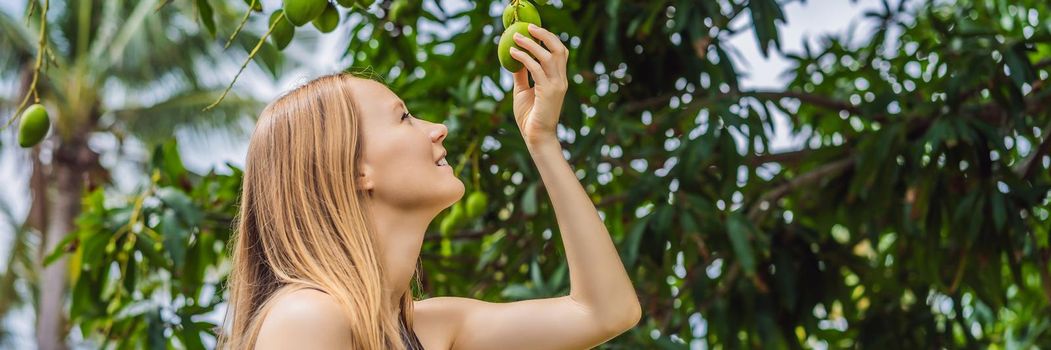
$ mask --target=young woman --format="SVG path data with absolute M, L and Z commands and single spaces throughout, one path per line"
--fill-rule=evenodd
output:
M 446 126 L 414 118 L 399 98 L 382 83 L 345 74 L 324 76 L 286 94 L 265 108 L 251 137 L 246 164 L 229 287 L 232 324 L 219 342 L 222 349 L 584 349 L 594 347 L 635 326 L 642 315 L 639 302 L 608 233 L 564 156 L 554 133 L 567 87 L 566 66 L 568 51 L 556 35 L 536 26 L 529 32 L 544 44 L 521 38 L 517 43 L 532 54 L 516 50 L 511 55 L 527 67 L 514 74 L 514 116 L 555 208 L 570 269 L 571 293 L 562 297 L 499 303 L 456 297 L 437 297 L 414 301 L 409 285 L 418 272 L 416 267 L 426 228 L 431 220 L 462 197 L 466 189 L 445 160 Z

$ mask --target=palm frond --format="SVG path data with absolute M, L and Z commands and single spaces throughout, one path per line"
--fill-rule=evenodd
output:
M 3 269 L 0 273 L 0 321 L 4 320 L 10 313 L 28 304 L 35 293 L 25 293 L 18 288 L 19 284 L 29 285 L 30 289 L 35 289 L 36 277 L 32 263 L 35 259 L 33 254 L 36 250 L 36 246 L 31 239 L 30 230 L 27 225 L 19 224 L 11 207 L 6 201 L 0 200 L 0 213 L 13 235 L 9 249 L 6 253 L 6 262 Z M 10 344 L 12 334 L 11 330 L 5 328 L 6 322 L 0 322 L 0 344 Z
M 170 4 L 160 8 L 146 20 L 129 36 L 119 55 L 109 57 L 114 63 L 102 74 L 117 79 L 129 87 L 140 87 L 172 74 L 199 89 L 208 86 L 224 85 L 222 81 L 215 81 L 216 74 L 199 74 L 228 66 L 237 67 L 255 42 L 249 43 L 240 35 L 233 50 L 223 50 L 224 35 L 212 36 L 199 25 L 189 21 L 194 20 L 189 14 L 193 10 L 178 7 L 186 4 Z M 233 31 L 241 14 L 230 9 L 228 5 L 215 4 L 217 32 Z M 269 71 L 280 63 L 280 52 L 268 52 L 268 64 L 263 66 Z M 261 27 L 266 21 L 265 16 L 258 16 L 254 24 Z
M 203 107 L 208 105 L 221 94 L 222 90 L 189 90 L 171 96 L 159 102 L 144 106 L 134 106 L 112 111 L 115 124 L 128 134 L 141 140 L 148 145 L 159 142 L 172 136 L 176 131 L 184 129 L 199 137 L 203 137 L 218 132 L 232 136 L 244 136 L 249 132 L 243 123 L 247 119 L 251 119 L 263 107 L 260 101 L 247 97 L 231 95 L 220 105 L 206 112 L 201 111 Z
M 6 76 L 12 71 L 17 78 L 17 72 L 23 64 L 32 60 L 37 49 L 35 43 L 35 34 L 29 32 L 21 20 L 1 11 L 0 12 L 0 49 L 0 67 L 0 71 Z

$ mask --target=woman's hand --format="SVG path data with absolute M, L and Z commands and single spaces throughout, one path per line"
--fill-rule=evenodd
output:
M 514 73 L 513 109 L 516 121 L 527 144 L 556 140 L 556 129 L 568 83 L 566 75 L 566 68 L 568 57 L 568 50 L 558 37 L 546 29 L 530 24 L 529 29 L 531 35 L 542 42 L 546 47 L 517 33 L 514 38 L 515 42 L 530 53 L 511 47 L 511 57 L 521 62 L 526 67 Z M 530 87 L 528 78 L 531 74 L 535 85 Z

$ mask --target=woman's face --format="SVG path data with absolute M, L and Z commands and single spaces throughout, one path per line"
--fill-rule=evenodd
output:
M 458 201 L 465 193 L 465 185 L 454 175 L 451 163 L 438 164 L 445 153 L 443 143 L 448 131 L 446 126 L 415 118 L 397 95 L 381 83 L 367 79 L 355 78 L 352 89 L 362 122 L 364 149 L 362 171 L 364 176 L 362 186 L 367 189 L 371 189 L 373 201 L 390 208 L 413 212 L 418 211 L 434 215 Z

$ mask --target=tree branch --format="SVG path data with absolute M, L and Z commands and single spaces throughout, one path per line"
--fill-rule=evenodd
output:
M 785 98 L 794 98 L 811 105 L 834 111 L 846 110 L 850 113 L 864 116 L 878 122 L 885 122 L 889 119 L 886 114 L 865 115 L 859 107 L 848 102 L 814 94 L 798 91 L 772 91 L 754 90 L 725 93 L 718 93 L 709 95 L 693 94 L 694 101 L 689 104 L 692 106 L 719 100 L 732 99 L 739 99 L 746 96 L 770 100 Z M 620 109 L 626 113 L 631 113 L 668 104 L 673 97 L 681 95 L 681 93 L 671 93 L 662 95 L 650 97 L 624 104 Z M 985 86 L 977 88 L 960 93 L 957 97 L 962 101 L 974 96 Z M 1051 67 L 1051 59 L 1045 59 L 1033 65 L 1034 69 L 1039 69 Z M 1037 91 L 1039 86 L 1043 86 L 1044 80 L 1037 80 L 1033 85 L 1033 92 Z
M 758 155 L 748 157 L 746 161 L 750 166 L 759 166 L 767 163 L 790 164 L 795 164 L 803 160 L 817 149 L 805 149 L 801 150 L 778 153 Z
M 783 98 L 793 98 L 814 106 L 838 112 L 844 110 L 850 113 L 864 116 L 863 112 L 859 107 L 847 102 L 827 97 L 809 93 L 796 91 L 773 91 L 755 90 L 712 94 L 708 95 L 694 94 L 695 100 L 683 109 L 720 100 L 738 100 L 743 97 L 752 97 L 767 100 L 777 100 Z M 667 105 L 673 97 L 678 96 L 682 93 L 670 93 L 662 95 L 646 98 L 624 104 L 621 108 L 624 113 L 632 113 L 651 108 Z M 886 115 L 878 114 L 866 116 L 875 121 L 884 122 L 888 119 Z
M 826 109 L 836 111 L 845 110 L 852 114 L 860 115 L 864 115 L 863 111 L 858 107 L 850 103 L 823 96 L 803 92 L 793 91 L 746 91 L 739 94 L 743 96 L 749 96 L 761 99 L 774 100 L 784 98 L 795 98 L 805 103 Z M 874 120 L 883 122 L 887 119 L 885 115 L 880 114 L 878 115 L 868 116 Z
M 25 89 L 26 93 L 19 106 L 15 109 L 15 113 L 0 129 L 3 130 L 10 126 L 23 110 L 29 101 L 30 96 L 34 98 L 34 103 L 39 103 L 39 95 L 37 91 L 37 86 L 41 70 L 43 66 L 44 57 L 47 53 L 48 48 L 47 35 L 47 15 L 49 11 L 49 0 L 45 0 L 40 17 L 40 27 L 39 31 L 37 53 L 33 71 L 33 75 L 29 87 Z
M 1026 178 L 1030 176 L 1033 170 L 1041 157 L 1051 151 L 1051 121 L 1041 129 L 1044 135 L 1044 139 L 1038 146 L 1033 149 L 1031 154 L 1016 166 L 1014 170 L 1017 175 L 1022 178 Z
M 690 43 L 695 52 L 695 55 L 700 59 L 705 60 L 708 47 L 718 39 L 707 35 L 697 38 Z M 720 22 L 713 25 L 714 28 L 724 28 L 747 8 L 747 1 L 743 1 L 739 3 L 733 4 L 729 15 L 722 18 Z M 717 34 L 728 33 L 731 35 L 735 33 L 735 31 L 731 29 L 720 30 Z
M 770 207 L 774 206 L 777 201 L 792 191 L 800 187 L 811 184 L 827 177 L 836 175 L 852 166 L 856 158 L 853 154 L 842 159 L 829 163 L 827 163 L 809 172 L 793 178 L 786 183 L 779 186 L 764 193 L 755 201 L 755 205 L 749 210 L 748 217 L 754 222 L 758 222 L 762 214 L 766 213 Z M 760 209 L 765 202 L 767 205 L 767 209 Z
M 822 149 L 803 149 L 800 150 L 766 154 L 753 155 L 747 158 L 745 162 L 750 166 L 759 166 L 768 163 L 777 163 L 783 165 L 790 165 L 798 163 L 805 159 L 813 153 Z

